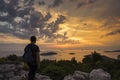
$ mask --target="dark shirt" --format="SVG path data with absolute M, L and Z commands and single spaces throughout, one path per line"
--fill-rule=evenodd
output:
M 26 48 L 30 48 L 32 52 L 33 59 L 34 59 L 33 63 L 37 63 L 37 59 L 35 58 L 37 58 L 37 54 L 35 53 L 40 52 L 39 47 L 35 44 L 31 43 L 27 45 L 24 50 L 25 52 L 29 49 Z

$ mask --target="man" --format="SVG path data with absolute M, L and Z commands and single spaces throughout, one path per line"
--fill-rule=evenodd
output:
M 35 44 L 36 42 L 36 37 L 35 36 L 31 36 L 30 41 L 32 42 L 26 46 L 24 50 L 25 53 L 30 54 L 29 50 L 30 50 L 32 54 L 31 57 L 26 58 L 28 59 L 33 59 L 28 61 L 30 62 L 27 62 L 27 63 L 29 67 L 28 80 L 35 80 L 35 76 L 37 68 L 39 68 L 40 64 L 40 58 L 39 51 L 40 53 L 39 47 Z

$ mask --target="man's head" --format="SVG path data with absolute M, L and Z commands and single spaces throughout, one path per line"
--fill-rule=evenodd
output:
M 32 43 L 36 43 L 36 37 L 35 36 L 31 36 L 30 40 Z

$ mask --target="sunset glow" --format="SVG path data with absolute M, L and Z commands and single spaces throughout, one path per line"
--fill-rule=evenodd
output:
M 35 4 L 28 4 L 23 1 L 25 0 L 20 0 L 19 2 L 18 0 L 18 5 L 13 5 L 12 8 L 16 7 L 15 11 L 14 9 L 12 10 L 17 13 L 12 14 L 10 13 L 9 8 L 8 8 L 6 12 L 0 8 L 0 42 L 1 44 L 5 43 L 6 45 L 7 43 L 24 44 L 29 43 L 29 38 L 32 34 L 38 37 L 38 42 L 36 43 L 40 45 L 44 44 L 46 46 L 44 47 L 53 48 L 64 48 L 69 49 L 67 48 L 79 49 L 83 48 L 104 49 L 118 49 L 120 46 L 120 42 L 119 44 L 120 38 L 120 10 L 120 4 L 119 6 L 120 1 L 118 0 L 62 0 L 62 3 L 58 1 L 50 0 L 44 0 L 44 2 L 44 4 L 40 3 L 42 0 L 36 0 L 32 2 Z M 5 6 L 9 4 L 9 0 L 5 2 Z M 16 8 L 19 7 L 21 8 Z M 26 11 L 28 10 L 29 12 Z M 7 17 L 8 19 L 5 18 Z

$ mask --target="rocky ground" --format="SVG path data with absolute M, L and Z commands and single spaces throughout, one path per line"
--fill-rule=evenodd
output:
M 27 80 L 27 77 L 28 71 L 23 70 L 23 68 L 24 64 L 22 63 L 0 63 L 0 80 Z M 36 80 L 53 80 L 48 77 L 49 76 L 41 75 L 37 73 L 36 76 Z
M 0 80 L 26 80 L 27 78 L 28 71 L 23 70 L 23 63 L 0 63 Z M 111 75 L 102 69 L 95 69 L 93 70 L 89 73 L 87 73 L 79 71 L 75 71 L 74 74 L 65 76 L 63 80 L 111 80 Z M 41 75 L 37 73 L 36 76 L 36 80 L 53 80 L 48 77 L 49 76 Z
M 73 75 L 69 75 L 64 78 L 64 80 L 111 80 L 111 75 L 102 69 L 95 69 L 93 70 L 89 73 L 82 72 L 80 71 L 75 71 Z

